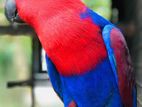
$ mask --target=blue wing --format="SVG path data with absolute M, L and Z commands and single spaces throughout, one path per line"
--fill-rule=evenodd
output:
M 118 78 L 116 68 L 116 62 L 114 54 L 114 52 L 111 46 L 110 36 L 111 30 L 115 27 L 112 25 L 106 25 L 103 30 L 103 38 L 107 49 L 108 55 L 112 69 L 112 70 L 114 74 L 117 85 L 118 85 Z
M 101 16 L 96 13 L 92 10 L 88 8 L 87 7 L 86 11 L 80 14 L 80 17 L 83 19 L 90 17 L 94 23 L 95 24 L 99 26 L 101 28 L 102 28 L 106 25 L 112 24 L 112 23 Z
M 128 50 L 127 45 L 124 38 L 122 33 L 121 33 L 119 29 L 112 25 L 106 25 L 103 30 L 103 37 L 106 47 L 108 54 L 109 59 L 114 76 L 120 93 L 124 106 L 127 106 L 132 107 L 133 104 L 133 107 L 136 107 L 136 96 L 135 89 L 133 69 L 131 60 L 130 55 Z

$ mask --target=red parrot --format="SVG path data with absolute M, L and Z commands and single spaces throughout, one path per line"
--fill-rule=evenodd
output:
M 7 0 L 6 5 L 6 16 L 12 21 L 25 22 L 32 26 L 35 31 L 36 32 L 41 43 L 46 52 L 46 59 L 48 67 L 48 70 L 51 82 L 55 91 L 63 102 L 65 107 L 136 107 L 136 91 L 134 79 L 132 63 L 127 46 L 122 33 L 117 27 L 110 22 L 104 18 L 100 16 L 90 9 L 84 4 L 79 0 Z

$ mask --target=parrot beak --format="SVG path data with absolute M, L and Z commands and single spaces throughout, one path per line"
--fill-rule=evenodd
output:
M 19 16 L 16 8 L 16 4 L 15 0 L 6 0 L 5 7 L 5 14 L 7 19 L 11 22 L 24 23 Z

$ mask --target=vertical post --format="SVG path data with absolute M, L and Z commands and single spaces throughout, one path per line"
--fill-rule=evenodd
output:
M 137 92 L 137 99 L 138 107 L 142 107 L 142 0 L 137 0 L 134 2 L 136 2 L 135 19 L 136 29 L 135 38 L 133 42 L 133 53 L 132 55 L 134 56 L 133 61 L 134 59 L 134 64 L 136 72 L 136 76 Z
M 41 57 L 40 59 L 41 55 L 41 48 L 40 50 L 41 46 L 38 39 L 37 40 L 36 34 L 33 34 L 32 43 L 32 76 L 31 74 L 32 82 L 32 87 L 31 85 L 32 93 L 31 97 L 32 101 L 32 107 L 35 107 L 35 95 L 34 91 L 35 85 L 35 73 L 39 72 L 39 71 L 41 68 L 41 61 L 40 63 Z

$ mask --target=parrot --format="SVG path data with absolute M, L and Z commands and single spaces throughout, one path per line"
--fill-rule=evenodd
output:
M 121 31 L 118 27 L 89 8 L 80 0 L 6 0 L 5 9 L 5 13 L 7 18 L 12 22 L 22 22 L 26 23 L 32 27 L 37 34 L 42 46 L 46 53 L 46 61 L 48 70 L 48 74 L 54 90 L 62 101 L 65 107 L 136 107 L 136 89 L 135 84 L 134 71 L 132 62 L 126 42 L 123 35 Z

